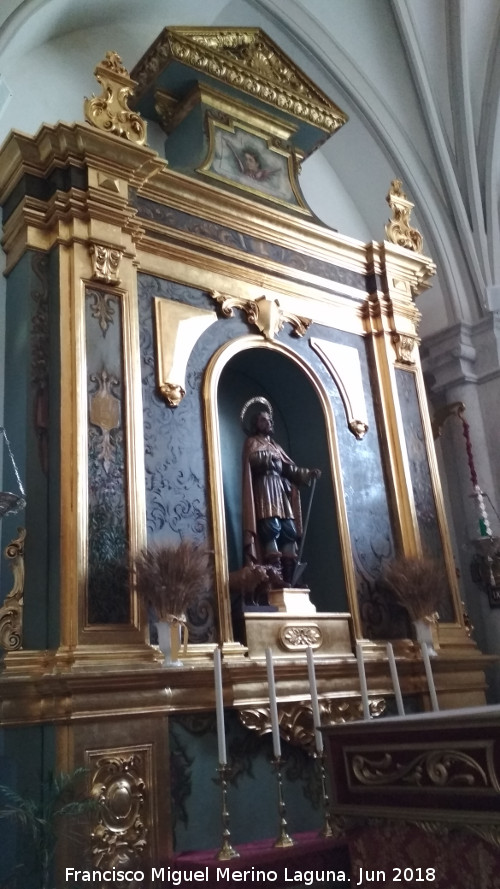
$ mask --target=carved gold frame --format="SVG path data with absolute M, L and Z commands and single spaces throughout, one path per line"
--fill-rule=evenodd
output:
M 334 485 L 335 506 L 339 529 L 339 536 L 348 600 L 352 616 L 355 636 L 361 636 L 361 623 L 357 599 L 355 573 L 343 489 L 334 415 L 328 396 L 316 375 L 300 355 L 282 343 L 267 340 L 258 335 L 248 335 L 226 343 L 215 352 L 207 366 L 203 383 L 204 420 L 207 444 L 210 500 L 214 538 L 219 543 L 215 550 L 215 590 L 218 610 L 220 638 L 223 644 L 233 643 L 229 599 L 228 559 L 225 531 L 225 517 L 218 409 L 218 387 L 222 371 L 230 359 L 242 351 L 253 348 L 272 349 L 294 362 L 305 374 L 315 390 L 320 402 L 323 412 L 331 464 L 330 468 Z
M 217 120 L 208 112 L 207 117 L 209 140 L 209 147 L 207 156 L 197 171 L 210 178 L 248 193 L 261 199 L 267 200 L 310 217 L 312 213 L 305 203 L 296 182 L 297 172 L 296 166 L 297 162 L 293 150 L 283 148 L 276 144 L 275 137 L 268 132 L 259 129 L 235 118 L 227 123 Z M 242 130 L 265 141 L 269 149 L 276 154 L 286 158 L 289 183 L 297 202 L 296 204 L 259 189 L 222 175 L 210 169 L 213 162 L 215 151 L 215 135 L 218 128 L 234 135 L 236 129 Z

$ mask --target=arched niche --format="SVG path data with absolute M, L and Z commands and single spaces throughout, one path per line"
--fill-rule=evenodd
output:
M 220 612 L 227 612 L 228 573 L 243 566 L 241 493 L 242 451 L 245 437 L 240 418 L 241 408 L 250 397 L 264 395 L 273 405 L 276 439 L 298 465 L 321 468 L 322 476 L 316 487 L 302 561 L 308 562 L 304 578 L 311 591 L 311 599 L 319 612 L 345 612 L 350 610 L 346 571 L 352 563 L 348 543 L 345 516 L 339 516 L 339 504 L 343 505 L 334 422 L 329 400 L 321 384 L 308 365 L 292 350 L 280 344 L 249 336 L 225 346 L 213 357 L 205 379 L 205 399 L 215 545 L 215 558 Z M 305 518 L 311 490 L 305 487 L 302 491 L 302 510 Z

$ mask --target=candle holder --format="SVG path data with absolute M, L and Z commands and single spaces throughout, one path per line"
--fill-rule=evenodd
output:
M 222 831 L 222 840 L 221 847 L 215 857 L 218 860 L 229 860 L 236 857 L 239 857 L 239 853 L 233 848 L 230 841 L 231 837 L 229 825 L 229 813 L 227 803 L 227 788 L 228 778 L 231 772 L 230 767 L 226 764 L 220 763 L 218 768 L 219 778 L 221 789 L 221 809 Z
M 274 844 L 274 848 L 286 848 L 294 845 L 294 841 L 287 832 L 286 809 L 283 794 L 282 766 L 284 759 L 280 756 L 275 756 L 272 761 L 276 773 L 278 794 L 278 809 L 280 830 L 279 835 Z
M 313 756 L 319 768 L 320 773 L 323 816 L 323 825 L 318 834 L 321 837 L 326 838 L 334 836 L 334 832 L 332 826 L 332 821 L 329 797 L 327 787 L 327 777 L 325 764 L 326 757 L 324 752 L 314 752 Z

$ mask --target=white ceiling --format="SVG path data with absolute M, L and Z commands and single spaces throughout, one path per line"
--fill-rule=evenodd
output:
M 108 49 L 116 49 L 130 70 L 165 25 L 180 24 L 261 26 L 349 115 L 350 121 L 304 166 L 303 187 L 312 207 L 323 220 L 353 238 L 382 240 L 388 210 L 385 199 L 391 179 L 402 178 L 408 195 L 415 203 L 414 221 L 425 236 L 425 249 L 438 263 L 438 276 L 434 288 L 420 298 L 423 335 L 462 320 L 478 320 L 500 280 L 499 181 L 500 6 L 497 0 L 233 0 L 146 0 L 2 0 L 0 11 L 0 140 L 12 127 L 33 133 L 43 121 L 82 120 L 82 98 L 97 89 L 92 71 Z

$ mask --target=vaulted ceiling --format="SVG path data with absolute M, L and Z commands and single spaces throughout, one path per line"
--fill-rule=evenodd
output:
M 82 120 L 82 98 L 97 89 L 91 72 L 109 48 L 117 51 L 130 70 L 164 26 L 171 24 L 261 26 L 349 116 L 349 122 L 304 164 L 303 188 L 318 217 L 347 235 L 365 240 L 382 240 L 388 211 L 385 199 L 391 179 L 402 178 L 407 194 L 416 206 L 413 221 L 425 236 L 425 251 L 435 259 L 439 270 L 434 288 L 420 298 L 423 335 L 460 321 L 477 321 L 488 308 L 500 308 L 500 262 L 499 185 L 500 7 L 497 0 L 231 0 L 149 0 L 146 4 L 133 0 L 3 0 L 0 9 L 0 140 L 13 128 L 34 133 L 43 121 Z

